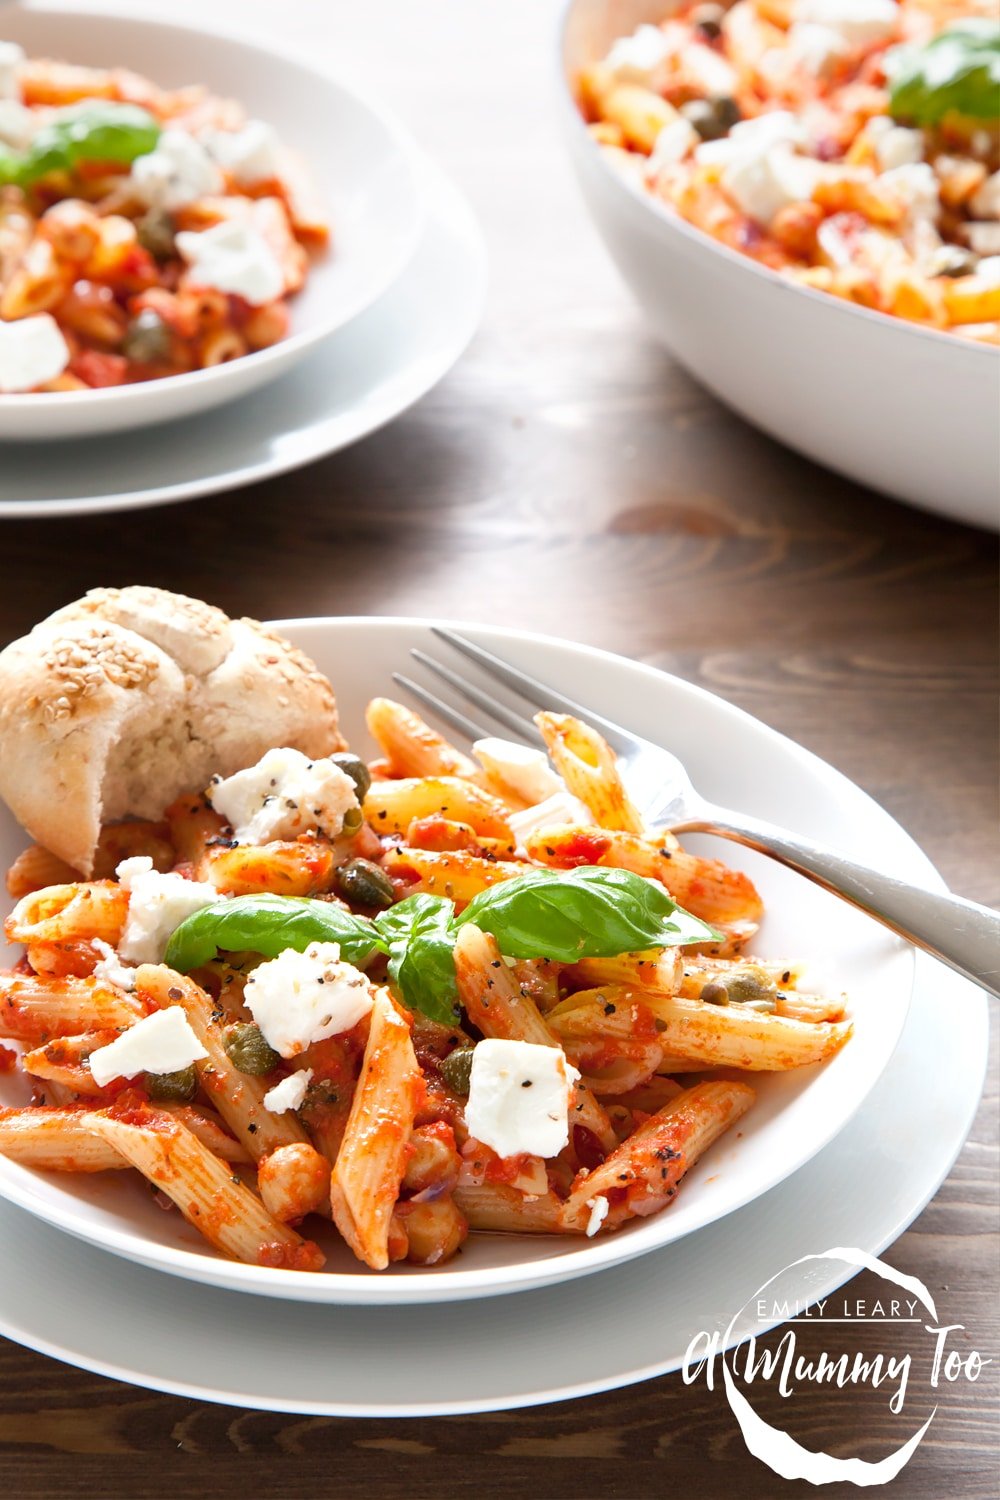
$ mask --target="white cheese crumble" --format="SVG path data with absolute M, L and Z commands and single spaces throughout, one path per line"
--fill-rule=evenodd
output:
M 121 862 L 115 870 L 120 883 L 129 893 L 129 906 L 119 947 L 119 957 L 136 964 L 161 962 L 171 934 L 189 915 L 220 899 L 219 892 L 209 883 L 188 880 L 176 873 L 161 874 L 153 869 L 152 859 L 147 856 L 136 856 Z
M 365 974 L 341 960 L 337 943 L 314 943 L 301 953 L 290 949 L 253 970 L 247 981 L 243 999 L 269 1045 L 287 1060 L 296 1056 L 313 1043 L 348 1030 L 372 1011 L 372 988 Z
M 19 69 L 25 58 L 25 50 L 18 44 L 6 41 L 0 41 L 0 99 L 20 100 L 21 94 L 18 76 Z
M 938 181 L 933 168 L 925 162 L 895 166 L 882 173 L 877 180 L 880 186 L 888 188 L 904 209 L 908 220 L 913 221 L 936 218 L 940 209 Z
M 264 1107 L 271 1113 L 278 1114 L 299 1109 L 304 1102 L 313 1074 L 312 1068 L 293 1072 L 284 1078 L 264 1095 L 263 1100 Z
M 595 1236 L 609 1213 L 609 1200 L 602 1195 L 586 1201 L 586 1206 L 591 1210 L 586 1229 L 587 1238 Z
M 476 741 L 472 748 L 474 756 L 484 770 L 529 802 L 539 802 L 565 789 L 563 781 L 551 767 L 545 751 L 529 747 L 499 738 L 490 737 Z
M 820 78 L 828 77 L 838 63 L 851 55 L 851 47 L 840 33 L 828 26 L 798 20 L 790 28 L 787 35 L 786 55 L 795 64 L 799 65 L 810 75 Z
M 1000 285 L 1000 254 L 995 254 L 980 260 L 975 270 L 975 276 L 990 285 Z
M 0 97 L 0 144 L 22 151 L 30 143 L 38 124 L 37 118 L 31 110 L 14 99 Z
M 93 978 L 101 983 L 130 992 L 136 988 L 135 969 L 122 963 L 118 955 L 111 945 L 100 939 L 92 939 L 92 946 L 102 955 L 93 970 Z
M 225 186 L 221 171 L 202 144 L 186 131 L 168 128 L 162 132 L 153 151 L 134 159 L 130 173 L 130 182 L 137 196 L 150 206 L 171 210 L 180 208 L 201 197 L 220 193 Z
M 178 251 L 189 267 L 191 281 L 196 284 L 239 296 L 252 305 L 257 306 L 274 300 L 284 292 L 284 274 L 277 258 L 262 234 L 250 226 L 230 220 L 221 222 L 202 232 L 184 231 L 174 237 Z
M 880 171 L 887 171 L 898 167 L 922 162 L 924 157 L 924 139 L 921 131 L 895 125 L 888 116 L 877 116 L 869 120 L 865 128 L 865 134 L 873 147 Z
M 554 794 L 538 804 L 508 816 L 508 822 L 518 844 L 523 844 L 526 838 L 540 829 L 563 824 L 593 826 L 594 817 L 584 803 L 571 794 L 567 789 Z
M 1000 223 L 992 222 L 968 222 L 963 227 L 964 238 L 976 255 L 990 259 L 1000 256 Z
M 1000 219 L 1000 170 L 990 175 L 981 185 L 969 201 L 969 207 L 973 216 L 978 220 Z
M 96 1083 L 102 1088 L 116 1078 L 131 1078 L 141 1073 L 169 1073 L 179 1071 L 208 1056 L 189 1023 L 180 1006 L 170 1006 L 145 1017 L 111 1043 L 91 1053 L 89 1061 L 91 1073 Z
M 803 146 L 807 145 L 807 136 L 801 121 L 788 110 L 775 110 L 735 124 L 725 138 L 701 143 L 695 154 L 699 163 L 726 165 L 747 158 L 757 157 L 776 145 Z
M 558 1048 L 505 1039 L 487 1039 L 476 1044 L 472 1057 L 469 1094 L 464 1117 L 470 1134 L 502 1157 L 530 1154 L 544 1158 L 554 1157 L 568 1144 L 570 1102 L 576 1080 L 581 1076 Z
M 643 23 L 631 36 L 621 37 L 614 42 L 605 59 L 605 65 L 618 81 L 636 83 L 647 85 L 657 70 L 673 51 L 672 43 L 658 26 Z
M 70 356 L 68 345 L 53 317 L 47 312 L 11 321 L 0 319 L 0 392 L 27 392 L 54 379 L 67 367 Z
M 681 51 L 680 60 L 685 72 L 706 95 L 717 98 L 732 96 L 738 84 L 737 73 L 730 63 L 719 53 L 704 44 L 693 42 L 686 45 Z
M 655 140 L 652 152 L 649 158 L 649 167 L 654 172 L 663 167 L 677 164 L 696 148 L 700 138 L 697 132 L 687 119 L 681 116 L 670 122 L 660 130 Z
M 796 0 L 793 11 L 794 21 L 813 23 L 827 28 L 841 36 L 853 48 L 866 47 L 895 36 L 899 21 L 899 8 L 895 0 Z
M 278 136 L 272 126 L 259 119 L 251 119 L 240 129 L 229 131 L 211 129 L 204 131 L 200 138 L 215 161 L 225 169 L 241 184 L 249 184 L 282 176 L 283 162 Z
M 293 839 L 313 828 L 333 839 L 342 832 L 345 814 L 359 805 L 354 781 L 333 761 L 323 758 L 311 760 L 300 751 L 286 747 L 268 750 L 255 765 L 212 783 L 205 793 L 214 808 L 231 824 L 237 842 L 254 844 Z

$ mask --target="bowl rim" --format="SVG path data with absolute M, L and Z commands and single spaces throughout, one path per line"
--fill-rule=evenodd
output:
M 568 74 L 565 57 L 568 28 L 573 14 L 582 0 L 560 0 L 555 29 L 559 106 L 570 130 L 599 165 L 599 169 L 628 204 L 642 204 L 652 222 L 673 230 L 696 247 L 702 247 L 731 264 L 743 268 L 763 280 L 773 289 L 805 297 L 817 305 L 862 320 L 875 328 L 894 328 L 900 333 L 944 349 L 958 350 L 982 362 L 996 359 L 1000 351 L 945 331 L 916 323 L 879 310 L 870 309 L 787 279 L 768 266 L 723 244 L 704 231 L 690 224 L 653 194 L 638 190 L 624 173 L 616 172 L 588 131 L 577 101 L 573 81 Z
M 898 954 L 902 1003 L 896 1035 L 863 1095 L 835 1123 L 818 1130 L 807 1155 L 790 1167 L 783 1164 L 746 1197 L 716 1213 L 709 1208 L 703 1222 L 677 1236 L 669 1234 L 669 1220 L 662 1240 L 636 1246 L 620 1236 L 578 1241 L 540 1260 L 520 1260 L 504 1267 L 422 1268 L 401 1277 L 382 1277 L 360 1265 L 348 1271 L 325 1271 L 315 1277 L 296 1271 L 236 1263 L 204 1252 L 142 1239 L 141 1231 L 123 1225 L 103 1225 L 99 1236 L 76 1218 L 56 1221 L 48 1211 L 40 1211 L 30 1185 L 31 1169 L 17 1167 L 3 1178 L 2 1197 L 72 1236 L 135 1262 L 183 1279 L 220 1287 L 239 1295 L 264 1295 L 309 1303 L 395 1307 L 421 1302 L 460 1301 L 509 1294 L 592 1273 L 644 1256 L 691 1234 L 757 1200 L 805 1165 L 840 1134 L 871 1094 L 898 1048 L 912 1003 L 916 974 L 916 950 L 902 945 Z M 649 681 L 665 680 L 680 697 L 707 703 L 725 722 L 761 733 L 770 747 L 811 771 L 830 792 L 835 787 L 871 816 L 887 820 L 886 831 L 909 848 L 933 885 L 944 886 L 927 857 L 898 821 L 857 783 L 802 744 L 709 689 L 652 664 L 600 647 L 544 632 L 498 624 L 409 615 L 315 615 L 267 620 L 266 624 L 311 654 L 309 632 L 406 632 L 410 637 L 436 624 L 496 640 L 551 645 L 576 657 L 597 657 Z
M 272 345 L 211 368 L 183 372 L 129 385 L 63 392 L 0 392 L 0 411 L 5 415 L 19 411 L 37 413 L 76 410 L 97 404 L 137 405 L 182 389 L 194 391 L 227 375 L 234 381 L 236 371 L 289 362 L 342 329 L 372 306 L 394 283 L 416 251 L 427 220 L 427 200 L 424 162 L 413 138 L 395 112 L 379 98 L 347 81 L 338 67 L 308 55 L 293 44 L 272 41 L 255 32 L 241 34 L 231 26 L 174 21 L 92 5 L 68 8 L 44 0 L 21 14 L 50 18 L 90 18 L 143 30 L 233 44 L 303 70 L 338 91 L 383 129 L 391 150 L 406 171 L 413 198 L 412 224 L 400 238 L 390 272 L 373 297 L 350 303 L 345 315 L 292 333 Z

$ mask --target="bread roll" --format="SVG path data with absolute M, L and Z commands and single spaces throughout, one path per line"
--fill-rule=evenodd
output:
M 225 776 L 254 763 L 267 748 L 287 745 L 317 757 L 343 748 L 332 687 L 306 656 L 253 619 L 232 620 L 211 605 L 155 588 L 137 587 L 96 589 L 47 618 L 0 653 L 0 794 L 34 839 L 88 876 L 102 824 L 128 816 L 156 819 L 180 793 L 202 790 L 216 771 Z

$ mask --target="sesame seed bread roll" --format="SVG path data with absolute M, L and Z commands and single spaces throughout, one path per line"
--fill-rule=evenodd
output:
M 343 748 L 332 687 L 311 661 L 289 643 L 252 619 L 232 620 L 210 605 L 154 588 L 96 589 L 52 615 L 0 653 L 0 794 L 33 839 L 88 876 L 102 824 L 126 817 L 157 818 L 180 793 L 202 790 L 216 771 L 225 776 L 252 764 L 271 746 L 290 746 L 316 758 Z

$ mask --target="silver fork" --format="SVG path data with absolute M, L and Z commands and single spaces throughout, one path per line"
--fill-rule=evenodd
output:
M 619 757 L 630 796 L 647 823 L 679 833 L 702 832 L 722 836 L 769 855 L 857 907 L 994 995 L 1000 996 L 1000 913 L 951 894 L 930 891 L 862 865 L 839 853 L 767 822 L 713 805 L 698 795 L 678 757 L 507 663 L 468 638 L 445 628 L 432 627 L 438 637 L 476 664 L 481 671 L 534 707 L 575 715 L 599 730 Z M 412 657 L 470 703 L 523 742 L 540 747 L 544 743 L 535 723 L 468 678 L 417 648 Z M 495 734 L 409 677 L 394 672 L 393 680 L 470 741 Z

